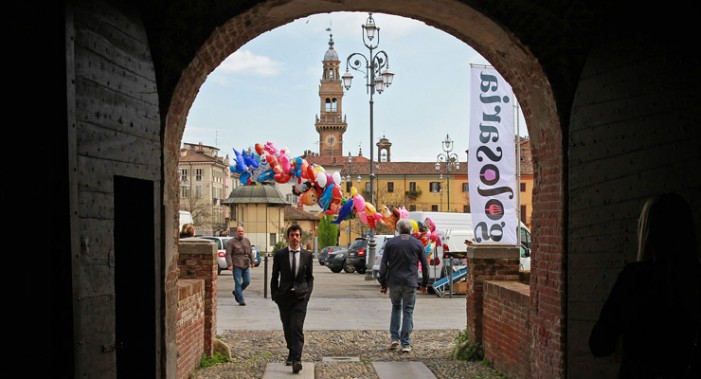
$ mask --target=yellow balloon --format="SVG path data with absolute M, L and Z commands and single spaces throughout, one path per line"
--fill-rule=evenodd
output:
M 414 232 L 418 232 L 419 231 L 419 227 L 417 222 L 414 220 L 412 219 L 410 220 L 413 227 Z
M 373 216 L 376 212 L 376 210 L 374 206 L 370 203 L 368 203 L 366 202 L 365 210 L 367 215 L 369 216 Z
M 356 188 L 353 185 L 351 188 L 351 197 L 352 197 L 356 196 L 358 192 Z

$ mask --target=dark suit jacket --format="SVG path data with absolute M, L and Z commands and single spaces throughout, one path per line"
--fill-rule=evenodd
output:
M 311 252 L 307 250 L 301 249 L 300 254 L 298 272 L 295 278 L 293 276 L 290 263 L 290 253 L 288 248 L 284 248 L 275 252 L 273 259 L 273 266 L 270 286 L 272 300 L 277 302 L 287 296 L 292 296 L 291 288 L 294 288 L 294 296 L 298 299 L 308 300 L 313 290 L 313 260 Z

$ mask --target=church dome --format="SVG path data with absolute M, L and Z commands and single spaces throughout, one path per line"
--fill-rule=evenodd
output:
M 256 185 L 246 185 L 235 188 L 231 193 L 228 199 L 223 200 L 221 204 L 236 204 L 247 203 L 272 204 L 289 205 L 275 185 L 267 184 L 258 184 Z
M 326 52 L 324 56 L 324 61 L 339 61 L 339 59 L 338 55 L 333 46 L 334 44 L 333 37 L 332 39 L 332 34 L 330 34 L 329 44 L 329 48 Z

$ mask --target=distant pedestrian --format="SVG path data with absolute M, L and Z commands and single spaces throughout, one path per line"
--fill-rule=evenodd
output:
M 286 232 L 288 247 L 277 250 L 274 254 L 273 260 L 272 275 L 270 286 L 272 299 L 278 306 L 288 353 L 286 365 L 291 366 L 293 373 L 298 373 L 302 368 L 301 359 L 304 343 L 304 334 L 303 329 L 307 311 L 307 307 L 313 288 L 313 258 L 310 251 L 301 249 L 302 228 L 295 223 L 289 227 Z
M 411 333 L 413 329 L 413 314 L 416 298 L 416 291 L 419 287 L 421 293 L 426 293 L 429 275 L 427 258 L 424 252 L 424 247 L 420 241 L 411 235 L 413 231 L 413 225 L 409 219 L 403 218 L 396 222 L 396 228 L 400 235 L 386 241 L 380 267 L 379 278 L 382 293 L 386 293 L 388 288 L 392 307 L 390 322 L 391 349 L 396 349 L 401 343 L 401 351 L 407 353 L 411 351 Z M 419 285 L 418 271 L 419 263 L 422 268 L 422 275 L 421 282 Z
M 195 235 L 195 231 L 194 224 L 190 223 L 185 223 L 187 224 L 184 224 L 180 233 L 180 238 L 185 238 L 194 237 Z
M 589 346 L 593 355 L 597 357 L 612 355 L 619 347 L 622 354 L 618 378 L 701 378 L 701 339 L 701 268 L 696 249 L 696 241 L 691 210 L 688 204 L 681 196 L 674 194 L 664 194 L 648 201 L 643 208 L 638 225 L 638 261 L 627 264 L 620 273 L 602 309 L 589 338 Z
M 228 240 L 226 244 L 226 258 L 228 269 L 232 271 L 235 285 L 233 293 L 236 301 L 240 306 L 245 306 L 244 291 L 250 284 L 250 268 L 255 267 L 254 262 L 254 257 L 250 241 L 244 236 L 245 232 L 243 226 L 238 226 L 236 232 L 236 236 Z

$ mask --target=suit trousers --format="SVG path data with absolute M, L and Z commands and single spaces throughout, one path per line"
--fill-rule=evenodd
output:
M 301 361 L 302 352 L 304 344 L 304 334 L 303 330 L 304 322 L 306 317 L 308 301 L 307 299 L 299 299 L 292 291 L 282 296 L 278 296 L 277 303 L 279 310 L 280 318 L 282 323 L 286 344 L 289 351 L 289 358 L 293 361 Z

